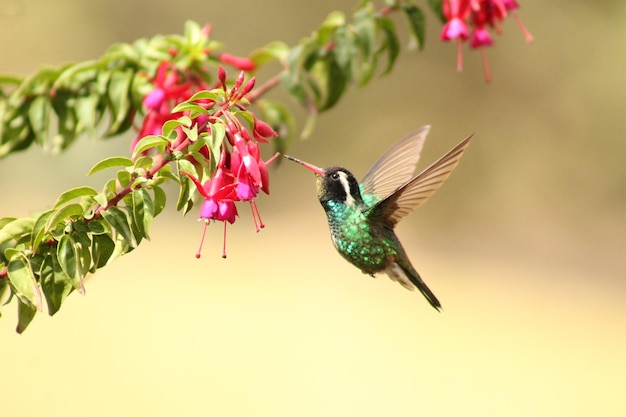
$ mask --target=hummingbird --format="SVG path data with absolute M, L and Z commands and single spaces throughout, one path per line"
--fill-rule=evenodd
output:
M 443 183 L 453 171 L 470 142 L 472 135 L 466 138 L 435 162 L 413 177 L 430 126 L 427 125 L 408 135 L 389 148 L 371 167 L 359 184 L 351 172 L 340 166 L 321 168 L 288 155 L 284 157 L 301 165 L 314 173 L 316 177 L 317 196 L 326 214 L 333 244 L 340 255 L 363 272 L 374 277 L 376 273 L 384 273 L 408 290 L 418 289 L 432 306 L 439 311 L 442 304 L 425 283 L 411 263 L 394 229 L 398 222 L 427 200 Z

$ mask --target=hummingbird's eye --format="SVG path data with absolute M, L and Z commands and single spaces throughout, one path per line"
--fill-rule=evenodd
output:
M 335 172 L 330 175 L 331 180 L 332 179 L 335 180 L 339 179 L 339 174 L 336 172 Z

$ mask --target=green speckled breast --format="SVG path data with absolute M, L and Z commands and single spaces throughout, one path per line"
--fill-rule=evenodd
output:
M 386 268 L 389 258 L 393 258 L 399 243 L 392 231 L 388 231 L 381 225 L 373 225 L 368 222 L 364 212 L 369 206 L 364 204 L 351 206 L 328 200 L 325 207 L 333 244 L 340 254 L 350 262 L 361 269 L 364 273 L 373 274 Z M 373 198 L 369 202 L 374 203 Z

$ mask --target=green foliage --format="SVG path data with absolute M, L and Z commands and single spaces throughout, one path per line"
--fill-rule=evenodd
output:
M 207 178 L 215 171 L 226 134 L 227 123 L 234 118 L 253 129 L 256 118 L 246 109 L 250 105 L 256 106 L 261 119 L 280 135 L 274 144 L 278 151 L 287 150 L 296 135 L 296 121 L 286 104 L 259 97 L 280 83 L 309 113 L 302 135 L 310 135 L 318 114 L 335 106 L 350 86 L 365 86 L 378 74 L 383 75 L 391 71 L 401 50 L 395 22 L 390 17 L 393 11 L 406 16 L 414 45 L 423 47 L 425 32 L 423 12 L 409 1 L 389 0 L 383 9 L 377 10 L 372 1 L 362 1 L 350 18 L 339 12 L 331 12 L 318 29 L 291 48 L 282 42 L 273 42 L 253 52 L 250 58 L 257 68 L 270 62 L 278 62 L 283 68 L 279 74 L 245 96 L 231 96 L 226 88 L 199 92 L 172 110 L 178 116 L 163 124 L 161 134 L 142 137 L 135 146 L 132 157 L 113 156 L 96 163 L 88 174 L 113 169 L 117 170 L 100 190 L 84 186 L 71 189 L 61 194 L 51 208 L 29 218 L 0 218 L 0 303 L 16 300 L 18 311 L 17 332 L 23 332 L 45 303 L 49 315 L 55 315 L 71 292 L 85 293 L 84 279 L 117 258 L 130 252 L 149 237 L 151 222 L 164 210 L 167 198 L 161 184 L 171 180 L 180 186 L 175 208 L 186 214 L 194 205 L 195 185 L 182 171 L 197 178 Z M 182 35 L 161 35 L 127 44 L 115 44 L 99 59 L 55 68 L 45 67 L 28 77 L 0 76 L 0 158 L 36 144 L 51 152 L 63 151 L 81 135 L 112 137 L 130 129 L 136 116 L 144 114 L 142 100 L 154 87 L 152 81 L 162 61 L 213 84 L 215 69 L 220 62 L 220 43 L 210 39 L 207 28 L 188 21 Z M 201 116 L 207 118 L 210 129 L 200 132 L 194 120 Z M 441 1 L 430 0 L 429 5 L 441 15 Z M 206 105 L 207 101 L 218 103 L 214 109 Z
M 408 20 L 412 38 L 417 46 L 422 48 L 425 37 L 425 19 L 422 11 L 410 2 L 404 1 L 391 1 L 384 13 L 376 10 L 372 2 L 363 2 L 355 12 L 350 23 L 343 13 L 337 11 L 330 13 L 319 29 L 300 41 L 286 56 L 287 71 L 282 73 L 281 80 L 286 89 L 308 110 L 313 119 L 316 114 L 334 107 L 352 82 L 362 87 L 370 82 L 373 76 L 379 68 L 379 62 L 383 56 L 385 61 L 381 74 L 387 74 L 393 67 L 400 51 L 400 44 L 396 31 L 395 23 L 387 16 L 392 10 L 401 10 Z M 311 131 L 305 129 L 305 136 Z M 307 125 L 312 126 L 311 120 Z
M 210 72 L 204 71 L 206 64 L 216 65 L 218 61 L 207 52 L 219 49 L 219 44 L 202 35 L 202 27 L 195 23 L 187 22 L 184 35 L 156 36 L 150 39 L 141 39 L 132 44 L 115 44 L 99 59 L 82 63 L 70 64 L 57 68 L 42 68 L 30 77 L 22 78 L 0 77 L 0 159 L 14 151 L 26 149 L 34 142 L 55 153 L 64 150 L 83 132 L 94 136 L 100 124 L 105 120 L 104 137 L 114 136 L 126 131 L 131 127 L 135 114 L 142 112 L 142 98 L 152 88 L 148 74 L 154 74 L 157 67 L 163 61 L 172 62 L 179 67 L 196 69 L 198 73 L 210 79 Z

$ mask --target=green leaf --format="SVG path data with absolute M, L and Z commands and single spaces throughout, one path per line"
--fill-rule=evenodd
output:
M 119 170 L 117 174 L 117 179 L 119 183 L 122 187 L 127 187 L 130 183 L 132 179 L 132 177 L 131 173 L 125 170 Z
M 91 187 L 85 186 L 74 188 L 65 192 L 60 195 L 55 203 L 54 207 L 55 209 L 77 198 L 93 196 L 97 195 L 97 191 Z
M 96 135 L 96 126 L 98 121 L 97 117 L 98 113 L 97 108 L 100 98 L 97 94 L 88 94 L 81 97 L 77 97 L 75 101 L 76 116 L 78 120 L 78 130 L 85 130 L 90 136 L 95 137 Z
M 344 26 L 346 23 L 346 18 L 344 13 L 340 11 L 331 11 L 328 15 L 324 21 L 322 22 L 321 29 L 333 29 L 337 27 Z
M 108 204 L 109 200 L 115 197 L 117 188 L 117 178 L 110 178 L 105 184 L 103 188 L 103 198 L 100 197 L 100 195 L 94 196 L 94 200 L 101 204 L 105 208 Z M 104 204 L 101 203 L 104 201 Z
M 22 254 L 21 256 L 17 256 L 9 262 L 7 268 L 9 281 L 14 290 L 16 296 L 25 303 L 29 303 L 41 312 L 42 303 L 42 299 L 40 290 L 32 270 L 25 256 Z
M 128 167 L 133 165 L 133 161 L 129 158 L 114 156 L 116 157 L 110 157 L 96 163 L 89 171 L 88 175 L 91 175 L 95 173 L 109 168 L 116 167 Z
M 103 217 L 117 232 L 129 246 L 134 248 L 137 245 L 130 228 L 129 220 L 126 214 L 120 209 L 116 207 L 110 207 L 101 213 Z
M 321 111 L 327 110 L 334 106 L 342 95 L 344 91 L 348 81 L 341 67 L 337 63 L 332 53 L 328 55 L 332 57 L 327 60 L 327 67 L 325 77 L 325 92 L 326 96 L 324 102 L 317 108 Z
M 32 229 L 31 241 L 30 245 L 33 252 L 37 252 L 39 246 L 43 240 L 46 232 L 46 228 L 45 227 L 49 218 L 56 210 L 49 210 L 40 214 L 36 220 Z
M 422 49 L 424 45 L 425 35 L 425 17 L 422 11 L 414 5 L 408 2 L 400 2 L 401 6 L 407 17 L 409 21 L 409 25 L 414 39 L 419 49 Z
M 31 218 L 20 218 L 13 220 L 0 229 L 0 246 L 10 241 L 18 238 L 22 236 L 27 233 L 30 233 L 33 227 L 35 220 Z
M 385 40 L 380 52 L 383 50 L 387 50 L 388 59 L 386 68 L 383 70 L 383 74 L 389 73 L 392 69 L 400 52 L 400 43 L 396 34 L 396 30 L 394 22 L 392 20 L 382 16 L 377 22 L 385 37 Z
M 137 158 L 140 154 L 153 148 L 156 148 L 159 152 L 163 152 L 163 151 L 169 142 L 166 138 L 162 136 L 149 135 L 144 137 L 137 143 L 133 152 L 133 158 Z M 165 125 L 163 128 L 165 132 Z
M 16 329 L 16 333 L 20 334 L 24 332 L 33 319 L 37 312 L 37 308 L 31 304 L 23 302 L 22 300 L 18 298 L 18 323 Z
M 180 118 L 166 121 L 163 125 L 162 129 L 162 133 L 163 139 L 169 138 L 172 132 L 178 127 L 190 127 L 192 124 L 192 120 L 187 116 L 181 116 Z
M 52 107 L 49 98 L 45 96 L 37 96 L 32 101 L 28 109 L 29 122 L 31 128 L 39 142 L 43 144 L 48 136 L 50 120 L 50 115 Z
M 138 189 L 132 192 L 132 211 L 135 225 L 140 236 L 149 239 L 148 230 L 153 218 L 153 206 L 151 198 L 148 192 L 144 189 Z M 139 241 L 138 236 L 136 241 Z
M 99 220 L 95 221 L 91 221 L 87 223 L 88 227 L 88 232 L 92 235 L 98 235 L 103 234 L 107 232 L 107 228 L 103 225 L 103 221 Z
M 218 101 L 221 99 L 219 94 L 213 91 L 208 90 L 204 90 L 196 93 L 191 96 L 187 101 L 188 102 L 192 102 L 200 100 L 209 100 Z M 172 110 L 172 113 L 176 112 L 176 110 Z
M 184 175 L 180 174 L 180 188 L 179 195 L 177 203 L 177 211 L 183 211 L 183 214 L 186 214 L 193 206 L 193 202 L 192 195 L 193 191 L 191 180 Z M 188 173 L 197 177 L 197 172 L 195 168 L 192 163 L 186 160 L 177 161 L 179 172 L 184 171 Z
M 49 231 L 64 220 L 69 217 L 75 217 L 83 215 L 83 207 L 78 203 L 72 203 L 64 206 L 60 208 L 50 215 L 46 224 L 45 230 Z
M 154 218 L 161 213 L 165 207 L 166 203 L 166 193 L 161 187 L 157 186 L 153 186 L 152 189 L 154 193 Z
M 224 123 L 215 123 L 211 125 L 211 139 L 209 143 L 210 154 L 213 167 L 217 167 L 219 160 L 221 152 L 221 148 L 223 141 L 225 137 L 225 133 L 226 129 Z
M 427 2 L 433 11 L 438 17 L 443 24 L 446 20 L 445 17 L 443 13 L 442 0 L 428 0 Z
M 203 114 L 207 114 L 207 110 L 202 106 L 197 103 L 188 101 L 183 101 L 185 102 L 180 103 L 174 107 L 171 111 L 172 113 L 177 112 L 183 112 L 188 111 L 190 117 L 196 118 L 198 116 Z M 169 135 L 172 131 L 168 131 L 168 135 L 163 135 L 169 137 Z
M 44 259 L 39 274 L 42 288 L 48 307 L 48 313 L 51 317 L 59 310 L 66 297 L 72 292 L 73 288 L 72 283 L 66 274 L 63 272 L 58 264 L 58 270 L 55 272 L 55 263 L 52 257 L 54 255 L 47 255 Z
M 195 124 L 190 127 L 191 128 L 182 127 L 182 130 L 189 140 L 193 142 L 196 142 L 198 138 L 198 126 L 199 125 Z
M 369 10 L 362 9 L 355 14 L 354 30 L 356 33 L 359 45 L 364 59 L 368 60 L 372 59 L 376 37 L 376 23 L 373 14 L 369 12 Z
M 59 263 L 64 273 L 75 283 L 79 278 L 78 269 L 77 252 L 76 245 L 72 238 L 68 235 L 63 235 L 58 242 L 56 254 Z
M 85 295 L 85 290 L 83 281 L 79 276 L 71 277 L 67 274 L 63 268 L 58 256 L 58 251 L 51 253 L 51 260 L 53 267 L 53 273 L 58 276 L 56 279 L 65 281 L 69 283 L 72 287 L 72 289 L 76 289 L 80 294 Z
M 108 98 L 113 119 L 109 128 L 110 133 L 114 134 L 123 130 L 122 128 L 127 121 L 131 107 L 130 94 L 130 88 L 132 80 L 134 76 L 134 71 L 130 70 L 118 70 L 113 72 L 109 81 L 108 90 Z
M 104 234 L 102 235 L 97 235 L 93 236 L 92 243 L 92 262 L 94 269 L 90 272 L 95 272 L 95 269 L 99 269 L 106 265 L 108 261 L 113 253 L 115 246 L 114 242 L 109 235 Z
M 77 258 L 78 264 L 78 268 L 79 276 L 81 280 L 85 277 L 90 268 L 92 260 L 90 249 L 91 249 L 92 243 L 91 239 L 86 230 L 82 232 L 76 232 L 71 235 L 76 245 Z
M 143 170 L 148 171 L 154 166 L 154 160 L 152 157 L 148 156 L 142 156 L 137 159 L 134 163 L 134 169 L 135 171 L 139 170 Z
M 257 67 L 259 67 L 272 60 L 277 60 L 282 63 L 285 63 L 287 59 L 289 53 L 289 49 L 288 45 L 283 42 L 272 42 L 254 51 L 253 52 L 250 57 Z

